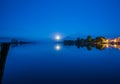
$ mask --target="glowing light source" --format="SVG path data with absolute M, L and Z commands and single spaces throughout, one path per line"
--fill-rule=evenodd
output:
M 61 48 L 61 46 L 57 44 L 55 47 L 55 50 L 59 51 Z
M 114 46 L 113 44 L 114 48 L 118 48 L 117 47 L 116 43 Z
M 109 44 L 106 44 L 106 48 L 109 48 Z
M 104 43 L 109 43 L 110 40 L 108 39 L 104 41 L 106 42 Z
M 109 40 L 106 40 L 107 44 Z
M 56 40 L 60 40 L 61 38 L 61 36 L 60 35 L 56 35 L 55 38 Z
M 117 41 L 115 38 L 114 40 L 115 44 Z

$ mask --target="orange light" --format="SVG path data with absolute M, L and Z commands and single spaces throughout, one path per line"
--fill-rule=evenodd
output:
M 114 45 L 114 48 L 117 48 L 117 45 Z
M 117 41 L 115 38 L 114 40 L 115 44 Z

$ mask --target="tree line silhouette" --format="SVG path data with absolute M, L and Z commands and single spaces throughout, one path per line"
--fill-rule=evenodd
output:
M 75 40 L 64 40 L 63 42 L 64 46 L 77 46 L 77 48 L 83 47 L 87 47 L 88 50 L 92 50 L 92 47 L 95 47 L 97 49 L 102 50 L 106 48 L 105 43 L 104 45 L 104 41 L 107 39 L 105 37 L 101 36 L 94 38 L 90 37 L 92 36 L 87 36 L 87 38 L 86 39 L 80 38 L 79 37 Z

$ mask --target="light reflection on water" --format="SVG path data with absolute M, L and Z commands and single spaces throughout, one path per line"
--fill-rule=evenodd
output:
M 60 44 L 56 44 L 54 48 L 56 48 L 54 49 L 58 51 L 61 50 L 62 46 Z
M 58 44 L 39 44 L 23 45 L 15 46 L 10 48 L 7 58 L 6 62 L 2 84 L 49 84 L 78 84 L 82 83 L 87 84 L 93 83 L 91 84 L 100 84 L 102 83 L 111 84 L 115 82 L 118 82 L 118 84 L 120 83 L 120 79 L 119 81 L 120 75 L 120 66 L 119 68 L 120 62 L 120 51 L 112 48 L 108 48 L 101 51 L 98 49 L 93 48 L 90 52 L 85 48 L 81 48 L 80 46 L 80 49 L 74 46 L 65 46 L 62 44 L 56 43 Z

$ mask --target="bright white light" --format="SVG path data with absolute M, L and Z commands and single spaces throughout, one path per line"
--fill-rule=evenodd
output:
M 58 52 L 61 48 L 61 46 L 60 45 L 56 45 L 55 48 Z
M 61 38 L 61 36 L 60 35 L 56 35 L 55 38 L 56 40 L 60 40 Z

